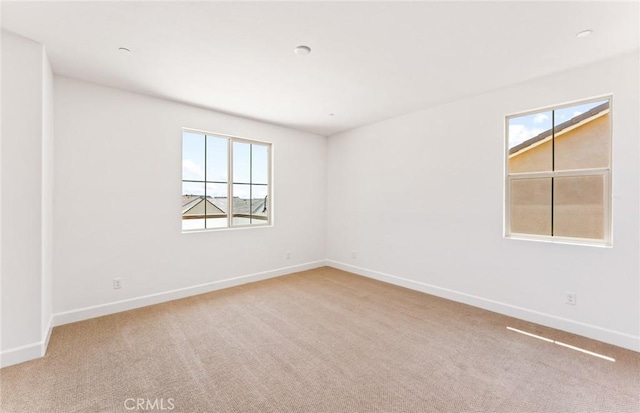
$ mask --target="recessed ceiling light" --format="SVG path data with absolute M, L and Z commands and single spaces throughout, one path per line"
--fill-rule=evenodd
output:
M 307 55 L 311 52 L 311 48 L 307 46 L 303 45 L 299 46 L 297 46 L 294 50 L 295 53 L 299 55 Z
M 587 37 L 592 34 L 592 30 L 585 30 L 576 34 L 576 37 L 581 38 Z
M 120 47 L 118 50 L 125 53 L 129 53 L 132 51 L 129 49 L 124 47 Z

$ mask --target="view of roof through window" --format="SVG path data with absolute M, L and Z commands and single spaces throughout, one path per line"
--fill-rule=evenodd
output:
M 269 223 L 270 204 L 269 195 L 269 182 L 270 146 L 267 144 L 215 135 L 183 131 L 182 211 L 182 230 L 207 229 L 251 225 L 263 225 Z
M 591 242 L 595 241 L 606 244 L 610 242 L 610 178 L 611 156 L 611 126 L 610 119 L 611 101 L 607 99 L 549 109 L 520 116 L 516 115 L 508 118 L 507 206 L 508 216 L 507 234 L 530 235 L 548 237 L 562 237 Z
M 543 138 L 551 135 L 552 127 L 552 115 L 551 111 L 543 111 L 541 112 L 509 119 L 509 145 L 510 153 L 514 153 L 513 149 L 517 146 L 521 149 L 530 145 Z M 602 100 L 554 110 L 555 132 L 557 134 L 565 128 L 583 120 L 587 120 L 592 117 L 596 116 L 609 109 L 609 100 Z

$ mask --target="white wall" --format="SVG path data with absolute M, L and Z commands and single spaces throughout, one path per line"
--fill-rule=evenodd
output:
M 2 186 L 2 259 L 1 270 L 2 288 L 1 323 L 2 335 L 0 364 L 4 366 L 42 355 L 46 347 L 45 341 L 49 330 L 51 269 L 50 264 L 51 236 L 51 184 L 47 174 L 52 167 L 50 156 L 52 146 L 53 134 L 51 122 L 51 101 L 52 87 L 49 63 L 42 45 L 3 30 L 2 35 Z
M 42 303 L 41 320 L 42 336 L 46 347 L 51 329 L 51 320 L 53 313 L 52 295 L 53 277 L 53 206 L 54 184 L 54 108 L 53 85 L 53 73 L 44 48 L 43 47 L 42 83 L 43 87 L 42 102 L 42 189 L 41 200 L 42 208 L 41 212 L 42 216 L 41 240 L 42 258 L 41 266 L 42 282 Z
M 328 159 L 328 257 L 332 265 L 366 275 L 623 346 L 640 351 L 639 206 L 638 54 L 632 54 L 493 92 L 384 121 L 330 137 Z M 613 114 L 613 248 L 604 248 L 503 239 L 504 119 L 506 114 L 606 94 L 614 93 Z M 564 303 L 564 291 L 576 292 L 578 304 L 573 307 Z
M 70 79 L 54 76 L 55 106 L 54 282 L 54 314 L 58 324 L 217 288 L 324 264 L 325 251 L 326 193 L 326 137 L 311 134 Z M 272 142 L 274 157 L 274 227 L 181 234 L 181 130 L 182 126 L 192 128 Z M 122 289 L 112 289 L 112 278 L 122 278 Z M 286 250 L 291 252 L 291 259 L 285 259 Z M 250 276 L 242 280 L 229 279 Z

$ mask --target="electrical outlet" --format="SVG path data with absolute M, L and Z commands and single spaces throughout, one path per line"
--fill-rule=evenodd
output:
M 291 254 L 288 250 L 285 255 L 287 260 L 289 260 L 291 258 Z
M 577 294 L 573 292 L 566 292 L 566 304 L 571 305 L 576 305 L 577 298 Z
M 119 289 L 123 286 L 121 285 L 122 279 L 120 278 L 114 278 L 113 281 L 113 289 Z
M 356 259 L 357 257 L 356 251 L 354 251 L 356 250 L 352 251 L 351 255 L 352 257 L 352 259 Z

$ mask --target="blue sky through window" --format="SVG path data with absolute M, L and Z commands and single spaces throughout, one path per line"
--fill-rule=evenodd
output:
M 509 143 L 509 149 L 550 129 L 551 127 L 552 111 L 542 111 L 534 114 L 511 118 L 509 121 L 508 131 Z M 607 100 L 587 103 L 555 110 L 555 126 L 567 121 L 601 104 L 607 102 Z
M 206 195 L 213 197 L 227 197 L 228 167 L 228 138 L 220 137 L 213 135 L 206 135 L 206 163 L 205 159 L 205 134 L 183 131 L 182 164 L 182 180 L 205 181 L 205 167 L 206 169 L 206 180 L 220 182 L 220 183 L 206 183 Z M 233 182 L 249 184 L 268 184 L 268 146 L 264 145 L 241 142 L 233 142 Z M 234 197 L 249 198 L 251 193 L 253 198 L 263 198 L 267 192 L 267 186 L 245 185 L 234 185 Z M 197 182 L 183 182 L 183 194 L 198 195 L 204 195 L 205 184 Z

